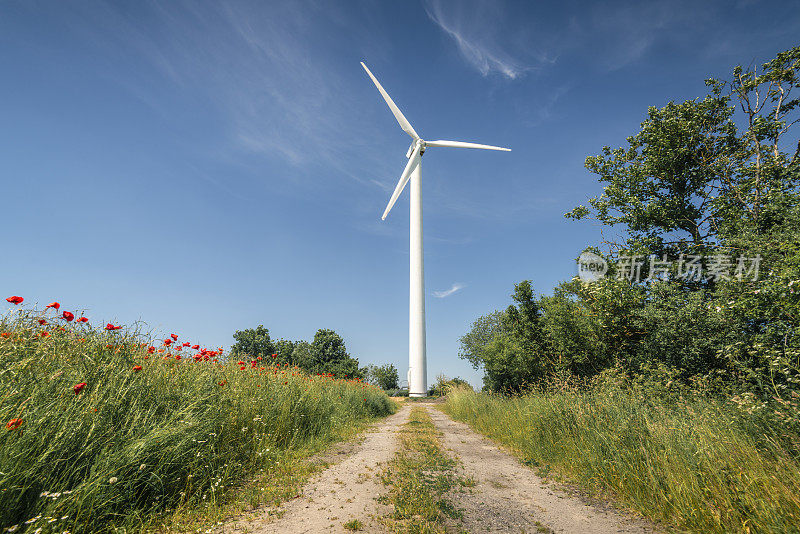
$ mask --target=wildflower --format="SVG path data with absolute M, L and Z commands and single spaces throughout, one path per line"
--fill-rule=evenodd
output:
M 84 317 L 86 316 L 81 316 L 77 321 L 82 323 L 86 323 L 88 322 L 88 318 Z
M 45 309 L 52 308 L 56 309 L 57 311 L 60 307 L 60 303 L 59 303 L 55 301 L 45 306 Z
M 51 334 L 48 332 L 44 331 L 39 334 L 42 337 L 47 337 Z
M 25 298 L 18 296 L 12 296 L 7 298 L 6 297 L 7 302 L 17 305 L 23 302 Z
M 142 370 L 142 367 L 140 365 L 136 365 L 131 369 L 135 372 L 138 372 Z
M 24 421 L 20 418 L 14 418 L 9 421 L 6 425 L 6 427 L 9 431 L 17 429 L 23 422 Z
M 190 347 L 190 343 L 188 342 L 184 342 L 182 345 L 182 347 Z
M 190 347 L 194 350 L 199 350 L 199 345 L 193 345 Z
M 177 341 L 178 337 L 178 335 L 173 333 L 170 337 L 175 341 Z
M 272 355 L 272 358 L 276 358 L 277 356 L 276 352 L 275 354 Z
M 74 318 L 74 314 L 68 311 L 64 311 L 62 314 L 62 316 L 66 321 L 71 322 Z
M 116 330 L 121 328 L 121 326 L 116 326 L 111 323 L 109 323 L 105 326 L 105 330 L 111 331 L 112 330 Z
M 75 384 L 77 385 L 73 386 L 73 390 L 76 395 L 80 394 L 82 390 L 86 387 L 87 383 L 83 382 L 84 383 Z
M 149 346 L 147 350 L 148 354 L 153 354 L 155 351 L 156 350 L 154 346 Z
M 175 358 L 177 360 L 181 360 L 181 355 L 176 355 Z
M 109 484 L 113 485 L 114 484 L 118 482 L 118 478 L 116 477 L 111 477 L 109 480 Z
M 166 346 L 168 346 L 172 344 L 173 340 L 168 338 L 163 341 L 163 344 Z
M 241 370 L 245 370 L 246 368 L 245 366 L 241 366 L 240 369 Z
M 38 321 L 40 325 L 44 325 L 48 323 L 47 322 L 45 319 L 41 319 Z
M 219 386 L 223 386 L 226 385 L 227 381 L 223 381 L 219 383 Z
M 139 467 L 139 471 L 145 470 L 146 466 L 145 464 L 141 464 Z
M 4 332 L 0 334 L 3 338 L 7 338 L 11 336 L 11 333 L 7 332 Z

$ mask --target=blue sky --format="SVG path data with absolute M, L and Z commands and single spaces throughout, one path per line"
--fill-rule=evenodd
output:
M 540 294 L 576 274 L 574 260 L 584 247 L 602 240 L 599 226 L 565 220 L 563 214 L 601 190 L 582 162 L 606 145 L 619 146 L 639 127 L 648 107 L 703 96 L 706 76 L 726 77 L 736 64 L 760 63 L 799 43 L 800 5 L 794 2 L 576 2 L 424 1 L 400 2 L 0 2 L 0 181 L 5 219 L 0 280 L 3 296 L 17 294 L 42 304 L 59 299 L 64 309 L 85 309 L 93 323 L 146 321 L 150 326 L 210 346 L 230 347 L 234 330 L 265 324 L 276 338 L 311 339 L 318 328 L 336 329 L 362 364 L 393 362 L 405 377 L 408 341 L 408 192 L 404 193 L 385 222 L 379 219 L 404 165 L 408 141 L 358 62 L 364 60 L 423 138 L 464 140 L 512 147 L 512 153 L 433 148 L 423 162 L 429 381 L 439 373 L 462 376 L 479 386 L 481 374 L 457 358 L 458 340 L 477 316 L 508 305 L 514 282 L 530 278 Z

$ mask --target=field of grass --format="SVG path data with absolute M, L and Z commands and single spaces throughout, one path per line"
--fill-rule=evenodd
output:
M 122 529 L 137 531 L 164 527 L 164 518 L 178 510 L 209 509 L 223 505 L 238 489 L 259 478 L 282 477 L 292 483 L 290 469 L 299 458 L 363 425 L 368 420 L 394 412 L 395 406 L 380 389 L 358 382 L 304 374 L 296 368 L 274 366 L 265 361 L 240 358 L 229 362 L 219 349 L 209 350 L 178 340 L 152 342 L 142 332 L 103 325 L 96 327 L 52 309 L 41 311 L 16 309 L 0 321 L 0 423 L 0 486 L 0 531 L 59 532 L 85 533 Z M 271 499 L 287 498 L 272 488 L 263 489 Z
M 781 435 L 777 429 L 729 402 L 699 397 L 661 397 L 634 393 L 617 388 L 532 394 L 514 398 L 497 397 L 460 389 L 451 391 L 443 408 L 448 414 L 509 447 L 527 464 L 546 474 L 577 484 L 596 494 L 611 494 L 621 502 L 650 518 L 688 531 L 701 533 L 779 533 L 800 532 L 800 465 L 790 436 Z

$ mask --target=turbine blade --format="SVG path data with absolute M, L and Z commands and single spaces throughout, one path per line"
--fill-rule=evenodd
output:
M 413 171 L 420 162 L 420 145 L 417 145 L 414 150 L 399 180 L 381 219 L 384 220 L 396 202 L 410 178 Z
M 361 62 L 362 66 L 370 77 L 381 94 L 398 122 L 402 129 L 415 140 L 420 138 L 409 122 L 402 113 L 391 98 L 365 64 Z
M 434 141 L 426 141 L 425 143 L 427 147 L 446 147 L 467 148 L 482 149 L 504 151 L 511 151 L 511 149 L 507 148 L 473 143 L 456 141 L 440 140 Z

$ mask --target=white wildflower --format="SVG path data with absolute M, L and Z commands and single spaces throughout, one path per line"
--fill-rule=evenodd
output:
M 116 477 L 111 477 L 108 482 L 112 485 L 118 482 L 118 478 Z

